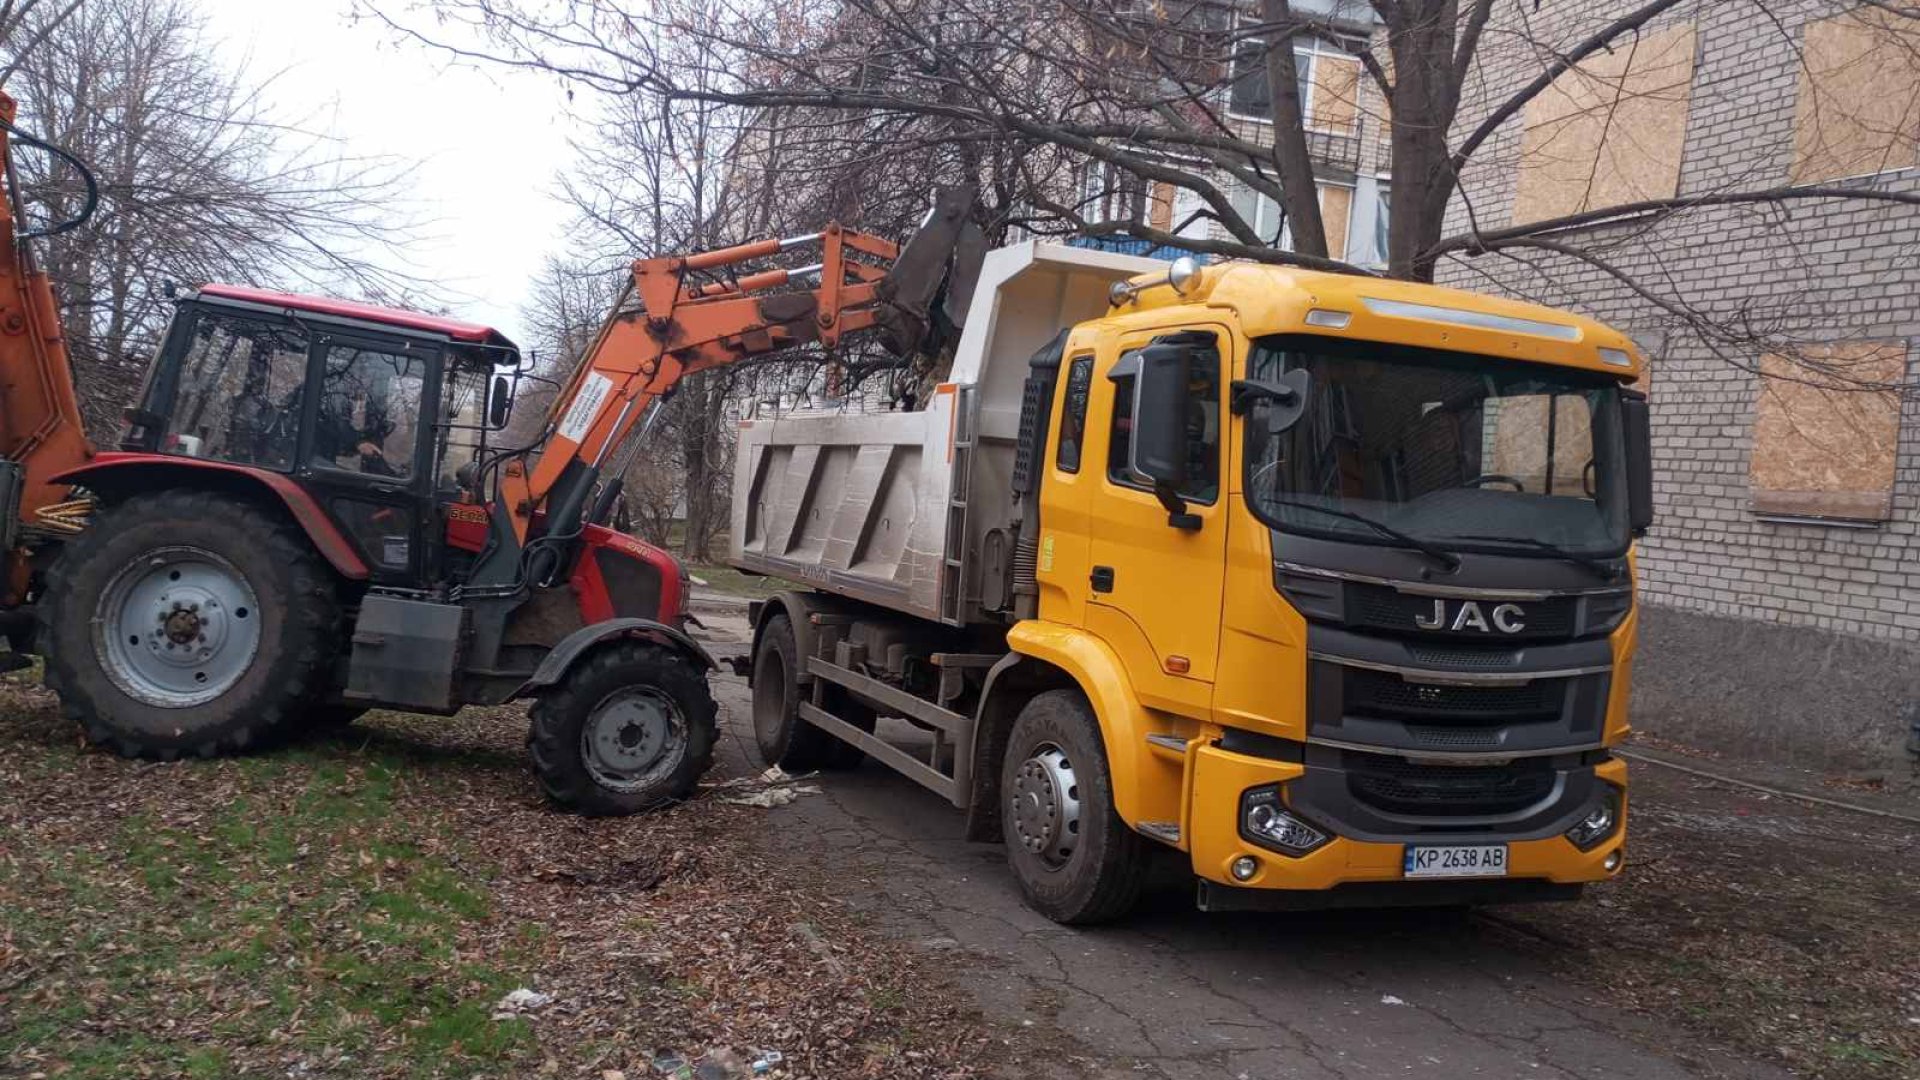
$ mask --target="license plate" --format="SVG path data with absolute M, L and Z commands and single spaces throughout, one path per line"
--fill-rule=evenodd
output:
M 1421 846 L 1409 845 L 1405 849 L 1403 866 L 1405 878 L 1473 877 L 1506 876 L 1508 848 L 1504 845 Z

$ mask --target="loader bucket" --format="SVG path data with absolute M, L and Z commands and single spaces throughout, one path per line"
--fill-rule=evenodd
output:
M 899 357 L 937 351 L 941 337 L 949 336 L 962 325 L 986 250 L 985 238 L 972 216 L 977 190 L 971 185 L 958 185 L 939 189 L 929 215 L 905 245 L 889 271 L 885 289 L 889 307 L 881 319 L 886 347 Z

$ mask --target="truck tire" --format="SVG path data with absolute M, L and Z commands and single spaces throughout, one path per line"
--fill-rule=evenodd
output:
M 1009 863 L 1029 905 L 1056 922 L 1072 925 L 1091 925 L 1120 918 L 1131 910 L 1139 896 L 1148 867 L 1148 843 L 1124 823 L 1115 812 L 1110 773 L 1096 717 L 1082 695 L 1072 689 L 1042 692 L 1027 703 L 1015 720 L 1001 767 L 1002 827 Z
M 799 682 L 798 645 L 789 617 L 782 612 L 770 616 L 760 636 L 753 667 L 752 712 L 756 742 L 763 761 L 792 773 L 855 768 L 866 756 L 864 751 L 800 718 L 798 707 L 803 695 Z M 840 687 L 828 687 L 828 712 L 869 733 L 876 724 L 873 710 L 850 699 Z
M 715 745 L 717 708 L 703 674 L 682 656 L 651 642 L 624 640 L 599 647 L 575 664 L 558 684 L 539 697 L 530 710 L 529 747 L 536 776 L 547 798 L 565 809 L 590 816 L 623 816 L 687 799 L 711 764 Z
M 124 755 L 169 760 L 185 755 L 205 757 L 262 746 L 306 720 L 310 700 L 326 691 L 338 642 L 340 618 L 334 578 L 302 533 L 246 502 L 212 492 L 178 490 L 138 496 L 114 506 L 68 545 L 49 572 L 46 594 L 39 605 L 47 647 L 46 684 L 60 696 L 65 714 L 79 723 L 91 741 Z

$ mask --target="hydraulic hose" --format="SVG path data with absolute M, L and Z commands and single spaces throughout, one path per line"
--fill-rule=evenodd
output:
M 97 209 L 99 200 L 98 183 L 90 168 L 77 156 L 64 148 L 33 135 L 1 120 L 0 127 L 7 131 L 15 142 L 39 148 L 72 166 L 81 177 L 85 187 L 85 198 L 81 210 L 72 218 L 42 228 L 18 232 L 17 239 L 28 240 L 62 234 L 76 229 L 90 219 Z M 17 215 L 21 204 L 18 184 L 9 183 Z M 11 174 L 12 164 L 10 159 L 6 165 Z

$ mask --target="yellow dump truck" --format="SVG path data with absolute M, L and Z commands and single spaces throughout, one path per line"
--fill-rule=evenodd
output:
M 797 584 L 751 610 L 753 719 L 762 754 L 792 770 L 847 767 L 867 757 L 901 772 L 965 810 L 972 839 L 1004 842 L 1014 876 L 1033 907 L 1067 924 L 1113 919 L 1127 911 L 1157 850 L 1190 865 L 1202 908 L 1433 904 L 1568 898 L 1621 870 L 1627 769 L 1610 751 L 1625 735 L 1635 627 L 1632 543 L 1651 521 L 1650 445 L 1640 352 L 1622 333 L 1571 313 L 1432 286 L 1241 263 L 1197 267 L 1030 241 L 987 254 L 948 377 L 914 412 L 789 414 L 743 424 L 736 467 L 731 556 L 735 566 Z

